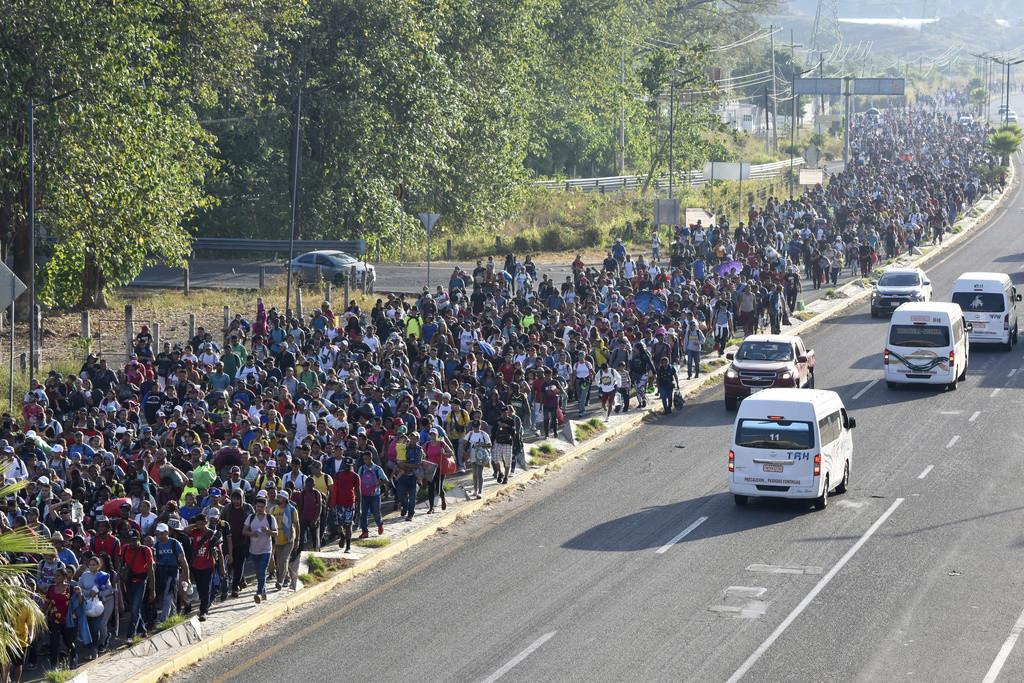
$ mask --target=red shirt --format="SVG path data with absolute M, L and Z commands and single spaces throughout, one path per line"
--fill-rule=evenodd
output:
M 129 580 L 130 583 L 140 583 L 146 581 L 149 569 L 153 566 L 154 560 L 151 548 L 140 544 L 134 548 L 127 545 L 124 546 L 121 552 L 122 561 L 130 573 Z
M 209 529 L 204 530 L 198 529 L 191 529 L 188 534 L 193 550 L 192 566 L 194 569 L 203 570 L 213 569 L 215 565 L 214 560 L 214 549 L 215 545 L 213 542 L 216 532 Z
M 120 545 L 119 541 L 114 535 L 109 535 L 105 538 L 97 535 L 92 538 L 92 549 L 93 553 L 98 555 L 104 553 L 112 558 L 116 556 Z
M 47 590 L 46 597 L 50 601 L 51 607 L 48 615 L 51 622 L 63 625 L 65 622 L 70 600 L 70 588 L 66 584 L 63 591 L 56 590 L 54 586 L 50 586 Z
M 331 490 L 329 502 L 331 506 L 337 506 L 350 507 L 355 505 L 359 484 L 359 476 L 353 471 L 344 470 L 334 476 L 334 482 Z

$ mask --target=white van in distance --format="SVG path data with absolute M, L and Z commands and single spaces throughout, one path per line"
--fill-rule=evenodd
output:
M 979 343 L 1002 344 L 1004 349 L 1008 351 L 1017 343 L 1018 332 L 1017 311 L 1016 303 L 1021 301 L 1021 295 L 1017 293 L 1008 275 L 1004 273 L 970 272 L 961 275 L 953 285 L 950 300 L 962 309 L 965 319 L 972 327 L 969 333 L 969 339 L 972 344 Z
M 737 505 L 746 505 L 750 496 L 804 499 L 813 499 L 815 509 L 826 508 L 830 491 L 845 493 L 848 489 L 852 464 L 852 430 L 857 422 L 848 415 L 839 395 L 833 391 L 810 389 L 771 388 L 752 395 L 740 403 L 728 458 L 729 489 Z
M 887 334 L 883 357 L 885 379 L 890 389 L 902 384 L 939 384 L 955 391 L 959 381 L 965 377 L 969 360 L 969 347 L 967 335 L 970 326 L 965 322 L 963 313 L 957 304 L 941 302 L 904 303 L 894 311 Z

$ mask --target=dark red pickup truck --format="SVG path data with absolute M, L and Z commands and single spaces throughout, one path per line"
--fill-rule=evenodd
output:
M 726 373 L 724 384 L 726 409 L 735 411 L 740 400 L 763 389 L 775 387 L 800 388 L 814 388 L 815 357 L 813 350 L 807 349 L 800 337 L 784 335 L 753 335 L 744 339 L 736 353 L 726 354 L 731 363 Z

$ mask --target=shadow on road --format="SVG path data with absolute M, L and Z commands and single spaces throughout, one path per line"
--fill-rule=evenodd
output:
M 678 543 L 685 543 L 702 539 L 729 535 L 786 522 L 811 511 L 811 501 L 772 499 L 753 499 L 748 507 L 740 509 L 733 506 L 731 493 L 722 492 L 660 506 L 647 507 L 637 512 L 594 526 L 564 543 L 562 547 L 567 549 L 608 552 L 627 552 L 657 549 L 665 544 L 699 517 L 708 503 L 717 502 L 726 514 L 716 511 L 711 520 L 701 525 Z

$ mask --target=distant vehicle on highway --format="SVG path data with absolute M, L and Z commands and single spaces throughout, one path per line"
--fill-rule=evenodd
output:
M 1018 123 L 1018 116 L 1016 112 L 1010 109 L 1005 116 L 1005 120 L 1009 123 Z
M 973 116 L 969 114 L 963 114 L 959 117 L 958 121 L 960 125 L 965 126 L 973 125 L 974 121 Z
M 788 335 L 751 335 L 743 340 L 735 354 L 730 353 L 725 356 L 732 362 L 726 373 L 724 384 L 726 410 L 735 410 L 740 400 L 772 387 L 814 388 L 815 355 L 813 349 L 807 349 L 801 337 Z
M 903 303 L 910 302 L 932 301 L 932 285 L 926 274 L 920 268 L 901 268 L 893 267 L 885 270 L 873 289 L 871 297 L 871 317 L 877 317 L 884 313 L 890 313 Z
M 323 278 L 340 285 L 348 275 L 353 265 L 356 270 L 356 282 L 361 283 L 365 277 L 369 277 L 370 281 L 376 280 L 375 269 L 373 265 L 359 260 L 353 256 L 344 252 L 335 250 L 319 250 L 306 253 L 294 258 L 291 262 L 293 273 L 300 281 L 311 282 L 317 280 L 318 274 L 322 274 Z
M 845 493 L 849 486 L 853 455 L 852 429 L 856 427 L 856 420 L 849 416 L 839 395 L 833 391 L 772 388 L 752 396 L 740 405 L 728 458 L 728 484 L 737 506 L 745 506 L 751 496 L 811 499 L 817 510 L 826 509 L 830 492 Z

